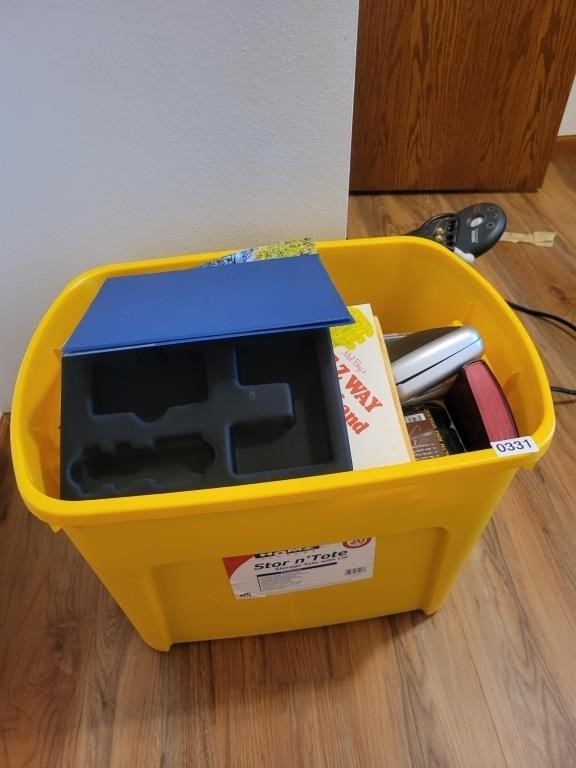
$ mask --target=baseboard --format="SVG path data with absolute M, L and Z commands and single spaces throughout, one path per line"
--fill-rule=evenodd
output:
M 558 136 L 554 144 L 552 152 L 552 156 L 556 158 L 569 156 L 572 157 L 573 153 L 576 152 L 576 135 L 567 135 L 565 136 Z
M 10 414 L 6 413 L 0 413 L 0 521 L 5 519 L 12 496 L 14 485 L 9 436 L 10 430 Z

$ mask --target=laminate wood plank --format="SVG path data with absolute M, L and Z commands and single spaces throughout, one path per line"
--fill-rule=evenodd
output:
M 9 501 L 12 495 L 13 485 L 13 474 L 11 468 L 11 459 L 9 445 L 9 430 L 10 420 L 8 414 L 0 414 L 0 522 L 6 517 Z
M 534 520 L 534 503 L 513 499 L 499 523 L 490 526 L 478 548 L 470 565 L 479 559 L 478 568 L 468 567 L 459 589 L 474 590 L 475 602 L 459 601 L 458 608 L 508 765 L 573 765 L 576 761 L 576 744 L 574 738 L 574 697 L 576 677 L 574 666 L 567 655 L 574 644 L 576 624 L 573 608 L 576 596 L 560 562 L 574 569 L 574 557 L 550 547 L 542 533 L 541 520 Z M 523 531 L 522 550 L 518 550 L 518 533 Z M 547 518 L 546 523 L 552 530 L 556 525 Z M 543 503 L 542 493 L 537 496 Z

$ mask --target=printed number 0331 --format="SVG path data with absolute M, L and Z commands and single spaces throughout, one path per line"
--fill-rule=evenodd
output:
M 538 447 L 531 437 L 521 437 L 516 439 L 495 441 L 491 443 L 492 446 L 496 453 L 500 456 L 523 453 L 531 453 L 538 452 Z

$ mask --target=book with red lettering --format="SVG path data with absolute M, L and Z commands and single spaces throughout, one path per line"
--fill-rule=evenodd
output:
M 512 413 L 503 391 L 489 366 L 484 361 L 480 360 L 464 365 L 445 398 L 446 407 L 467 450 L 478 450 L 489 448 L 491 442 L 518 437 L 518 430 Z
M 331 328 L 331 335 L 350 445 L 353 469 L 363 469 L 404 463 L 415 460 L 413 454 L 385 346 L 380 340 L 378 322 L 368 303 L 347 308 L 355 321 L 350 325 Z

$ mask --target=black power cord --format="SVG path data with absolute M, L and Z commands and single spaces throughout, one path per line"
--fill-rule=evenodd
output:
M 573 389 L 560 386 L 551 386 L 550 389 L 554 392 L 565 394 L 573 396 L 576 396 L 576 389 Z
M 576 333 L 576 324 L 573 323 L 557 315 L 542 311 L 528 308 L 507 300 L 509 306 L 517 311 L 522 312 L 541 319 L 548 319 L 563 325 Z
M 508 305 L 513 309 L 519 312 L 525 313 L 536 318 L 550 320 L 566 327 L 576 333 L 576 324 L 560 316 L 550 313 L 525 307 L 514 302 L 507 300 Z M 550 387 L 551 391 L 572 396 L 576 396 L 576 389 L 554 385 Z

